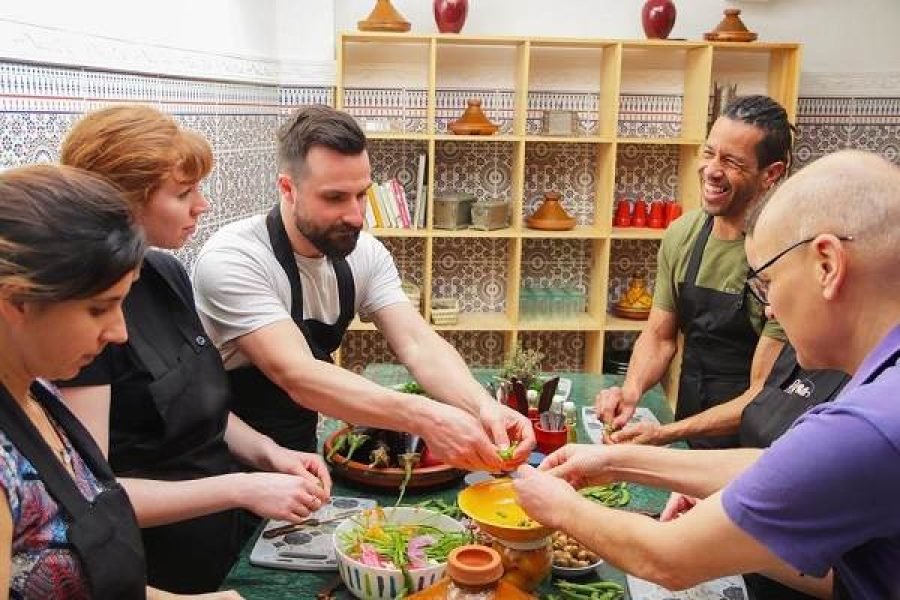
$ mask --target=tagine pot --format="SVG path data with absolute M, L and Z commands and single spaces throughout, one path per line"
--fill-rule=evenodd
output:
M 652 39 L 666 39 L 671 31 L 674 25 L 677 13 L 676 8 L 672 0 L 646 0 L 642 10 L 642 24 L 646 37 Z
M 436 24 L 440 33 L 459 33 L 461 30 L 466 20 L 468 9 L 468 0 L 434 0 L 433 5 L 433 11 Z

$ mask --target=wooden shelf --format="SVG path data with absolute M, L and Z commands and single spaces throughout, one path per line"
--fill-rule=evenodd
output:
M 521 235 L 523 238 L 534 239 L 548 238 L 565 239 L 601 239 L 607 237 L 607 233 L 603 230 L 593 225 L 576 225 L 574 229 L 560 231 L 533 229 L 524 226 Z
M 444 134 L 436 134 L 432 137 L 437 141 L 473 142 L 494 143 L 507 143 L 518 142 L 522 140 L 523 136 L 507 135 L 461 135 L 442 133 Z
M 513 324 L 506 313 L 494 312 L 486 312 L 482 313 L 459 313 L 457 324 L 449 325 L 433 325 L 434 329 L 442 331 L 511 331 L 513 328 Z
M 366 138 L 369 140 L 394 140 L 421 141 L 426 142 L 432 137 L 426 134 L 418 133 L 392 132 L 365 132 Z
M 348 331 L 376 331 L 377 329 L 373 323 L 369 322 L 363 322 L 357 317 L 353 319 L 353 320 L 348 327 Z
M 488 231 L 473 229 L 446 230 L 442 229 L 432 229 L 431 235 L 435 238 L 514 238 L 519 236 L 519 231 L 513 228 L 506 228 Z
M 596 318 L 589 314 L 585 313 L 579 315 L 567 317 L 563 319 L 519 317 L 518 329 L 521 331 L 602 331 L 606 328 L 604 320 Z
M 368 232 L 377 237 L 403 237 L 420 238 L 427 237 L 429 233 L 427 229 L 422 228 L 418 229 L 406 228 L 376 228 L 367 229 Z
M 616 139 L 618 144 L 656 145 L 673 145 L 694 146 L 703 144 L 705 140 L 684 138 L 650 137 L 620 137 Z
M 661 240 L 665 233 L 666 229 L 626 227 L 613 227 L 610 239 L 638 239 Z
M 606 317 L 605 331 L 625 332 L 636 331 L 643 331 L 646 325 L 647 321 L 643 320 L 637 320 L 625 319 L 609 314 Z
M 613 138 L 594 136 L 579 137 L 571 136 L 528 135 L 524 138 L 526 143 L 541 143 L 568 144 L 609 144 L 613 142 Z
M 463 272 L 444 273 L 435 262 L 449 239 L 495 240 L 499 243 L 455 244 L 464 248 L 460 261 L 488 259 L 505 290 L 505 306 L 520 306 L 520 288 L 546 276 L 528 262 L 536 251 L 548 255 L 547 277 L 559 274 L 586 290 L 588 306 L 605 307 L 610 278 L 624 275 L 610 272 L 616 263 L 610 240 L 662 240 L 664 229 L 611 227 L 611 222 L 622 158 L 621 146 L 659 147 L 678 164 L 671 176 L 684 211 L 699 208 L 699 150 L 706 136 L 712 82 L 755 79 L 761 89 L 781 103 L 795 121 L 800 67 L 800 45 L 791 43 L 729 43 L 725 42 L 462 35 L 433 33 L 346 32 L 337 36 L 335 101 L 342 109 L 346 90 L 367 87 L 422 92 L 423 106 L 416 106 L 416 117 L 425 120 L 427 132 L 371 132 L 368 139 L 382 141 L 378 155 L 405 163 L 377 166 L 416 172 L 419 151 L 427 155 L 426 211 L 433 216 L 435 198 L 448 191 L 470 191 L 482 197 L 495 193 L 509 199 L 513 226 L 495 231 L 381 228 L 369 230 L 378 237 L 422 240 L 397 263 L 403 273 L 421 284 L 424 307 L 430 307 L 436 279 L 454 277 Z M 440 331 L 485 331 L 502 333 L 504 350 L 509 353 L 522 335 L 540 331 L 542 339 L 566 332 L 584 333 L 584 370 L 601 370 L 605 332 L 639 332 L 647 322 L 622 319 L 609 314 L 573 316 L 567 319 L 526 319 L 512 310 L 501 313 L 462 313 L 454 326 L 433 326 Z M 557 106 L 539 96 L 566 88 L 597 97 L 595 136 L 546 136 L 527 133 L 538 110 Z M 672 137 L 617 136 L 622 100 L 627 95 L 660 93 L 680 96 L 680 132 Z M 525 226 L 526 197 L 554 188 L 566 196 L 576 191 L 581 199 L 580 215 L 589 214 L 593 222 L 567 231 L 540 231 Z M 488 118 L 504 119 L 504 134 L 486 136 L 453 134 L 446 130 L 445 96 L 453 95 L 456 107 L 469 89 L 485 90 Z M 503 164 L 454 172 L 443 162 L 449 142 L 469 144 L 463 152 L 489 155 Z M 572 263 L 579 273 L 569 273 L 568 259 L 556 253 L 565 240 L 577 240 L 587 249 Z M 373 331 L 373 324 L 352 322 L 352 331 Z M 493 170 L 503 170 L 496 183 L 480 180 Z M 538 144 L 548 145 L 549 159 L 535 156 Z M 585 106 L 566 102 L 565 110 L 585 110 Z M 464 290 L 480 275 L 467 273 Z M 416 153 L 402 146 L 413 142 L 419 149 Z M 464 294 L 460 304 L 471 307 Z M 483 252 L 496 252 L 496 256 L 482 257 Z

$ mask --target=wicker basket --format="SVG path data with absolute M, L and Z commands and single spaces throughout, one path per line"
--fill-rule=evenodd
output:
M 434 298 L 432 303 L 431 318 L 432 323 L 436 325 L 453 325 L 458 322 L 459 308 L 459 303 L 457 298 Z
M 421 310 L 421 292 L 419 287 L 413 283 L 404 281 L 401 285 L 403 291 L 416 310 Z

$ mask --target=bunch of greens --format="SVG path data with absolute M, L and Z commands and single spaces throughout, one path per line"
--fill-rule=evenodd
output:
M 625 595 L 624 587 L 617 583 L 610 581 L 599 581 L 588 583 L 578 583 L 562 580 L 558 580 L 554 582 L 558 593 L 554 593 L 544 596 L 544 600 L 622 600 Z
M 627 505 L 630 501 L 631 496 L 626 484 L 622 482 L 612 484 L 603 486 L 594 486 L 580 489 L 580 493 L 587 498 L 610 507 L 622 507 Z
M 439 498 L 433 498 L 414 504 L 405 506 L 421 508 L 433 511 L 458 520 L 462 518 L 463 514 L 456 501 L 448 502 Z
M 526 388 L 530 388 L 538 378 L 541 371 L 541 363 L 544 358 L 543 353 L 533 349 L 526 350 L 522 348 L 521 344 L 517 344 L 515 350 L 503 363 L 499 376 L 500 378 L 508 380 L 514 377 L 521 381 Z
M 425 391 L 423 387 L 417 382 L 413 381 L 409 381 L 401 386 L 398 390 L 404 393 L 420 395 L 425 395 Z

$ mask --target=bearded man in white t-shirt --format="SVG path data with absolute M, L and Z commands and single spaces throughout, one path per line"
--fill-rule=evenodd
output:
M 254 216 L 223 227 L 203 246 L 195 265 L 193 278 L 196 300 L 203 324 L 222 354 L 234 394 L 233 412 L 283 446 L 305 451 L 316 451 L 315 427 L 319 412 L 356 424 L 409 432 L 424 437 L 436 458 L 463 469 L 506 470 L 524 461 L 535 444 L 529 420 L 492 399 L 473 377 L 457 351 L 431 329 L 404 294 L 394 260 L 381 242 L 362 230 L 371 172 L 365 137 L 353 117 L 325 106 L 308 106 L 297 111 L 278 131 L 278 186 L 281 201 L 266 215 Z M 386 388 L 331 363 L 331 355 L 339 346 L 348 325 L 357 314 L 378 327 L 399 359 L 434 400 Z M 519 442 L 512 459 L 504 464 L 498 453 L 513 441 Z

